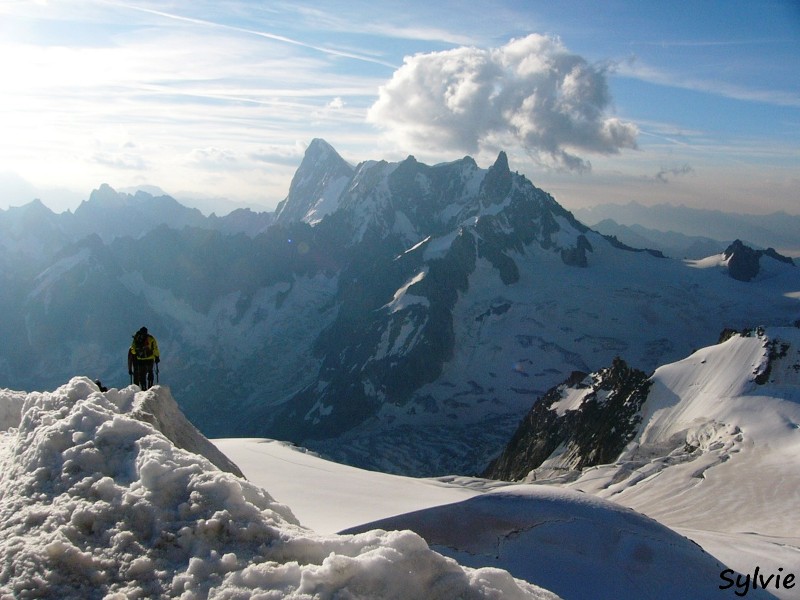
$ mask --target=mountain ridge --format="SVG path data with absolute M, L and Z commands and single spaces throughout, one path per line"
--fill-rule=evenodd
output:
M 659 233 L 674 232 L 687 236 L 711 239 L 726 246 L 736 239 L 746 240 L 748 244 L 755 245 L 761 248 L 774 247 L 793 256 L 800 256 L 800 215 L 794 215 L 781 211 L 768 214 L 752 214 L 693 208 L 683 205 L 659 204 L 648 206 L 635 201 L 627 204 L 605 204 L 575 209 L 575 214 L 582 220 L 593 227 L 605 220 L 612 220 L 619 225 L 628 227 L 637 226 L 653 230 Z
M 632 367 L 647 370 L 716 339 L 717 331 L 760 323 L 792 323 L 797 317 L 798 270 L 769 255 L 759 256 L 765 270 L 747 283 L 730 278 L 724 258 L 690 264 L 627 249 L 582 224 L 550 195 L 510 169 L 503 153 L 486 169 L 469 157 L 429 167 L 411 157 L 399 162 L 365 161 L 351 168 L 322 140 L 310 146 L 276 222 L 264 229 L 264 220 L 247 232 L 163 224 L 142 234 L 64 246 L 31 262 L 5 261 L 2 275 L 10 284 L 0 292 L 0 307 L 6 315 L 0 333 L 19 342 L 12 352 L 0 350 L 0 377 L 14 387 L 33 388 L 81 370 L 109 382 L 128 381 L 123 358 L 132 332 L 144 324 L 160 339 L 162 372 L 189 416 L 207 436 L 268 436 L 303 443 L 345 462 L 415 473 L 480 472 L 505 442 L 531 401 L 575 370 L 591 372 L 621 354 Z M 9 218 L 0 212 L 0 230 Z

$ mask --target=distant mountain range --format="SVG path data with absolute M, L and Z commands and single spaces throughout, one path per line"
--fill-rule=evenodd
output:
M 578 219 L 604 234 L 616 236 L 620 241 L 633 246 L 657 249 L 669 256 L 677 258 L 700 258 L 716 253 L 737 239 L 761 249 L 774 248 L 780 252 L 795 257 L 800 255 L 800 215 L 790 215 L 784 212 L 778 212 L 762 215 L 729 213 L 716 210 L 704 210 L 666 204 L 647 206 L 634 202 L 626 204 L 610 204 L 598 205 L 573 211 Z
M 43 390 L 81 372 L 115 387 L 129 384 L 124 358 L 132 333 L 144 324 L 158 339 L 163 354 L 159 375 L 192 421 L 208 436 L 265 436 L 297 442 L 343 461 L 388 471 L 422 474 L 480 472 L 501 450 L 532 402 L 575 370 L 590 373 L 621 357 L 632 367 L 646 372 L 716 340 L 721 329 L 790 324 L 799 317 L 800 270 L 780 255 L 731 244 L 710 259 L 686 262 L 642 251 L 591 229 L 524 177 L 511 172 L 503 152 L 490 168 L 480 168 L 471 157 L 430 167 L 415 160 L 347 163 L 323 140 L 312 141 L 284 200 L 274 214 L 238 210 L 225 217 L 206 217 L 166 196 L 121 193 L 102 185 L 75 212 L 56 215 L 37 202 L 0 213 L 0 336 L 13 342 L 0 347 L 0 387 Z
M 668 257 L 675 258 L 698 259 L 721 253 L 729 245 L 724 242 L 705 237 L 689 236 L 674 232 L 664 232 L 643 227 L 639 225 L 622 225 L 611 219 L 606 219 L 593 225 L 592 228 L 602 234 L 613 237 L 626 245 L 637 248 L 648 248 L 659 252 Z

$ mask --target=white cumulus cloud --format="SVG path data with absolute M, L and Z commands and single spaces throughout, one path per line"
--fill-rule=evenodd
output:
M 614 154 L 625 148 L 635 148 L 638 129 L 634 124 L 607 115 L 611 100 L 604 67 L 591 64 L 581 57 L 568 51 L 558 39 L 533 33 L 496 49 L 465 47 L 407 57 L 388 83 L 380 88 L 378 99 L 369 110 L 368 120 L 382 128 L 390 138 L 407 149 L 422 147 L 474 153 L 493 140 L 506 138 L 510 135 L 540 163 L 570 170 L 585 170 L 591 167 L 584 154 Z

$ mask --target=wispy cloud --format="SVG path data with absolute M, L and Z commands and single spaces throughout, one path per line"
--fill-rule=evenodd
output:
M 282 35 L 254 29 L 246 28 L 179 14 L 111 0 L 104 0 L 109 4 L 120 7 L 186 23 L 208 27 L 217 28 L 244 34 L 256 36 L 274 41 L 312 50 L 328 55 L 392 67 L 396 66 L 369 55 L 345 51 L 334 48 L 314 44 Z
M 767 38 L 751 38 L 737 39 L 715 40 L 694 40 L 690 39 L 676 40 L 675 39 L 649 40 L 632 42 L 630 46 L 653 46 L 665 48 L 676 47 L 694 48 L 715 47 L 743 47 L 761 45 L 772 45 L 788 43 L 794 43 L 794 40 L 784 39 L 777 39 L 773 37 Z
M 654 180 L 661 183 L 668 183 L 670 179 L 679 176 L 689 175 L 694 173 L 694 169 L 687 164 L 681 165 L 683 166 L 668 168 L 663 168 L 654 176 Z
M 779 106 L 800 107 L 800 92 L 774 89 L 761 89 L 754 87 L 748 87 L 713 78 L 700 78 L 661 69 L 645 64 L 641 60 L 634 58 L 616 64 L 614 70 L 615 74 L 623 77 L 627 77 L 658 85 L 701 92 L 731 99 L 759 102 Z
M 292 10 L 309 24 L 313 23 L 315 29 L 320 28 L 335 32 L 402 40 L 414 40 L 443 43 L 454 45 L 475 45 L 477 42 L 475 38 L 458 31 L 435 26 L 430 22 L 422 22 L 415 14 L 411 13 L 408 5 L 402 4 L 381 6 L 381 11 L 370 11 L 368 15 L 363 15 L 363 7 L 359 5 L 339 5 L 334 12 L 329 5 L 311 6 L 292 5 Z M 458 23 L 451 14 L 450 22 Z M 447 22 L 447 19 L 439 19 L 435 22 Z

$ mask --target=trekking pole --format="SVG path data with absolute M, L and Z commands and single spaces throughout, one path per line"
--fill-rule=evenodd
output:
M 156 364 L 156 382 L 158 385 L 159 381 L 159 366 L 157 362 Z

